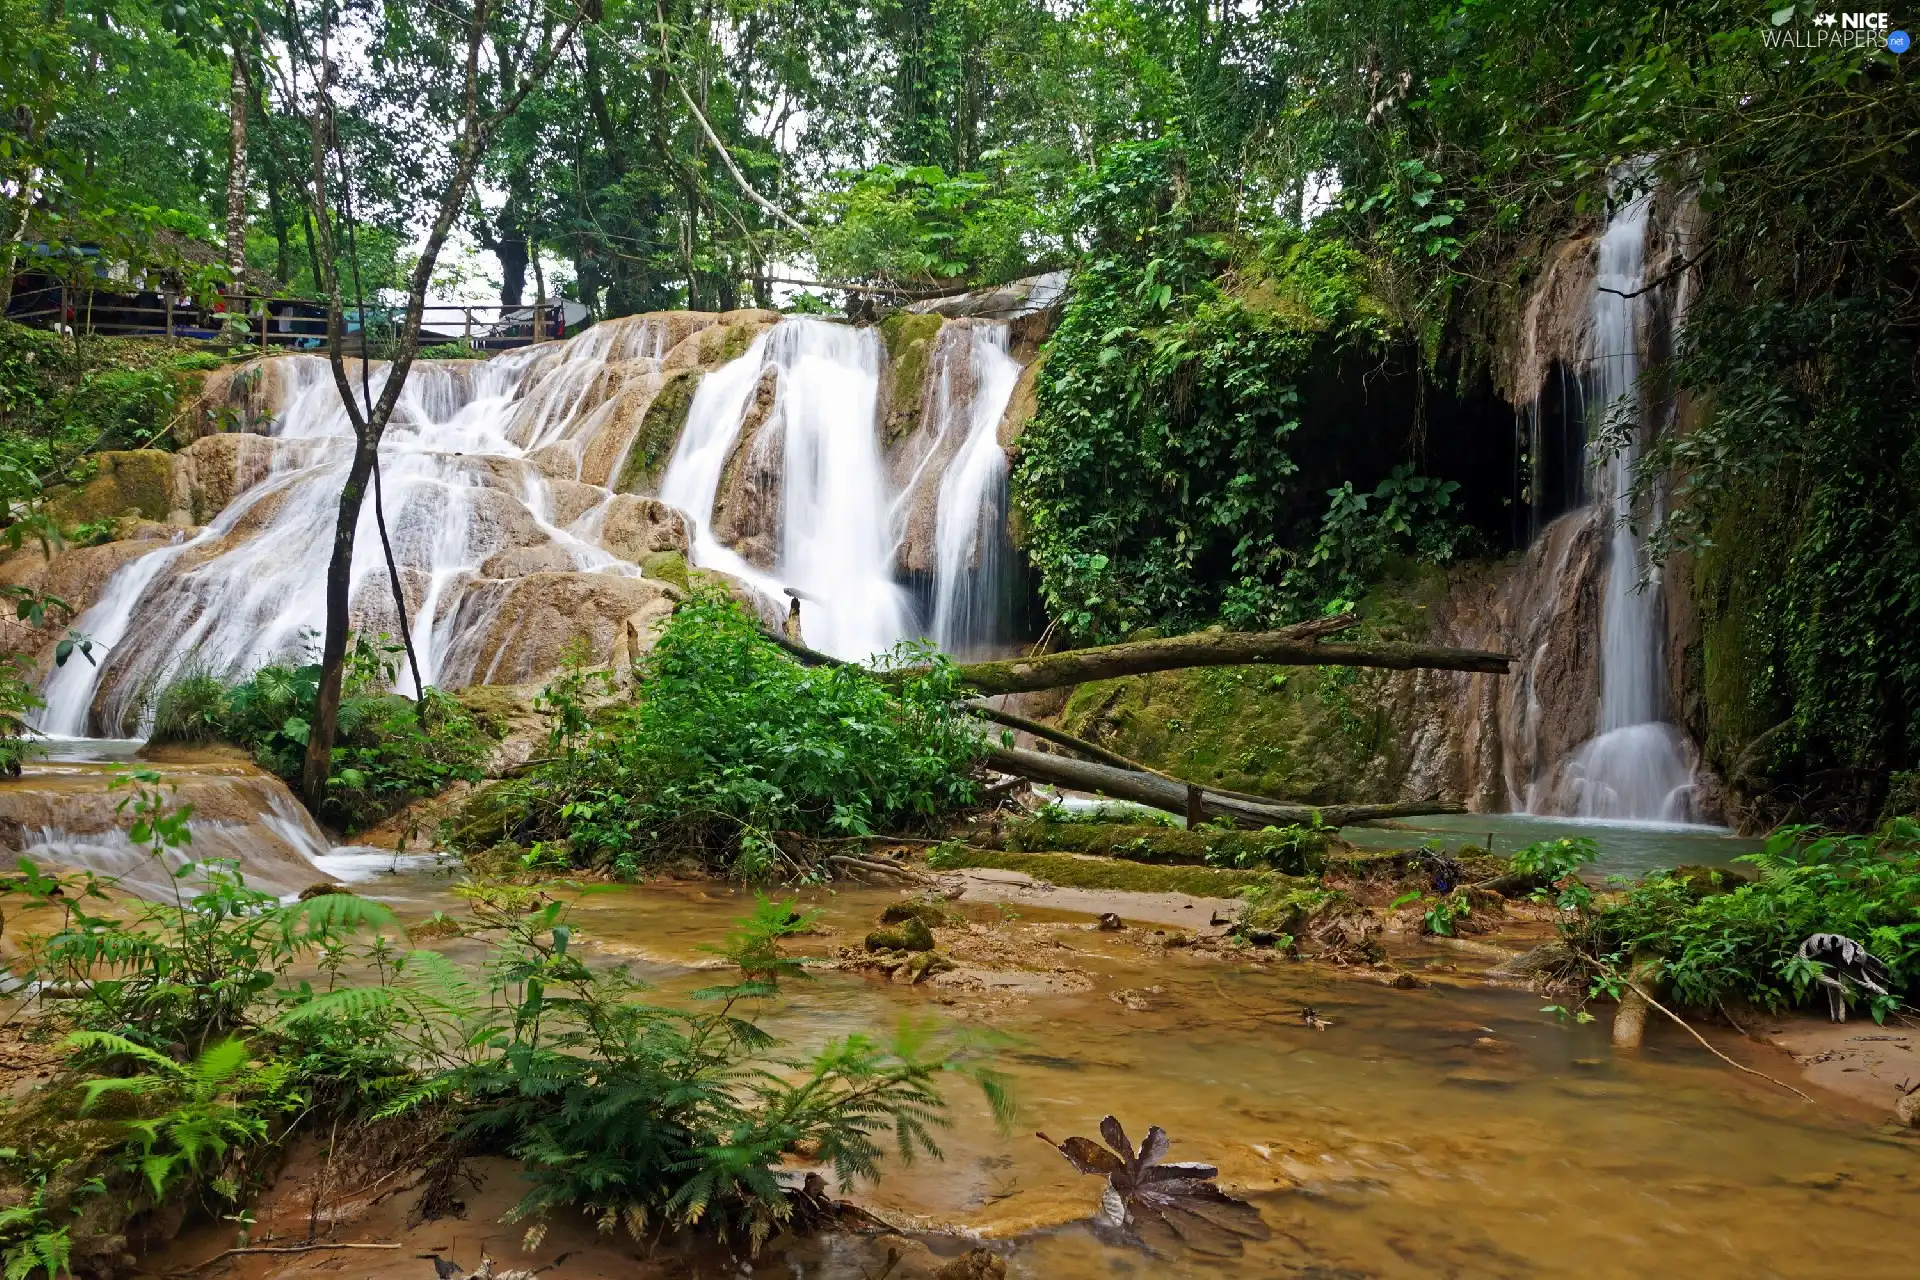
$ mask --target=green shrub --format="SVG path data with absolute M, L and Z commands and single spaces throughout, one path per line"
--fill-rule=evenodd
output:
M 357 635 L 347 655 L 332 772 L 318 816 L 350 833 L 373 824 L 415 799 L 437 794 L 458 781 L 477 781 L 492 740 L 472 714 L 453 697 L 431 686 L 425 692 L 425 725 L 415 701 L 387 692 L 396 677 L 398 645 Z M 157 695 L 153 735 L 157 741 L 201 742 L 222 739 L 248 749 L 262 766 L 296 786 L 303 768 L 308 729 L 317 701 L 320 672 L 318 664 L 265 666 L 230 689 L 212 675 L 193 669 L 163 686 Z
M 156 743 L 205 743 L 222 737 L 225 732 L 229 693 L 226 683 L 207 671 L 190 671 L 163 685 L 156 699 L 154 719 L 149 738 Z
M 552 762 L 518 781 L 489 789 L 483 813 L 469 811 L 454 828 L 463 850 L 500 841 L 565 840 L 577 864 L 627 872 L 686 857 L 739 877 L 808 873 L 815 839 L 863 835 L 924 824 L 973 800 L 976 788 L 968 773 L 985 748 L 957 707 L 959 688 L 952 666 L 926 647 L 903 647 L 891 660 L 916 669 L 891 680 L 848 666 L 803 667 L 766 639 L 741 605 L 715 590 L 701 589 L 678 609 L 639 671 L 632 698 L 586 715 L 583 678 L 568 672 L 550 686 L 541 704 L 553 723 Z
M 1808 827 L 1784 828 L 1770 836 L 1763 851 L 1741 859 L 1759 868 L 1758 880 L 1702 897 L 1694 878 L 1665 874 L 1646 877 L 1616 903 L 1604 905 L 1586 922 L 1569 925 L 1570 940 L 1609 969 L 1624 972 L 1633 957 L 1643 953 L 1658 958 L 1661 976 L 1681 1003 L 1701 1008 L 1734 999 L 1772 1010 L 1803 1004 L 1817 985 L 1818 967 L 1796 957 L 1800 944 L 1813 933 L 1841 933 L 1865 945 L 1891 972 L 1893 997 L 1874 997 L 1869 1009 L 1878 1020 L 1920 989 L 1920 823 L 1900 818 L 1870 835 L 1821 834 Z

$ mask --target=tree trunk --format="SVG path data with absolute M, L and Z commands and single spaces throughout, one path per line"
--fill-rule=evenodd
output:
M 225 233 L 226 263 L 231 275 L 230 291 L 236 295 L 244 292 L 241 277 L 246 264 L 247 164 L 247 121 L 249 100 L 248 77 L 244 48 L 236 39 L 230 62 L 230 130 Z
M 1181 637 L 1130 642 L 1035 657 L 959 665 L 962 682 L 981 694 L 991 695 L 1057 688 L 1092 681 L 1184 668 L 1239 665 L 1337 665 L 1400 669 L 1435 669 L 1507 674 L 1512 656 L 1484 651 L 1397 642 L 1321 643 L 1318 637 L 1353 624 L 1350 620 L 1323 620 L 1269 632 L 1247 633 L 1209 631 Z
M 310 722 L 302 776 L 302 791 L 309 808 L 318 810 L 331 770 L 331 751 L 336 734 L 342 690 L 344 657 L 348 637 L 355 533 L 377 449 L 377 437 L 362 431 L 340 499 L 332 549 L 326 577 L 326 616 L 323 634 L 322 675 L 314 714 Z
M 992 748 L 985 763 L 999 771 L 1059 786 L 1098 793 L 1191 818 L 1196 814 L 1203 820 L 1226 816 L 1240 826 L 1256 829 L 1270 825 L 1310 824 L 1317 819 L 1328 826 L 1343 826 L 1354 822 L 1432 814 L 1464 812 L 1464 805 L 1436 801 L 1312 806 L 1259 803 L 1154 775 L 1014 748 Z M 1189 789 L 1200 792 L 1193 798 Z
M 504 230 L 488 246 L 499 260 L 502 275 L 500 301 L 503 308 L 518 308 L 523 302 L 526 276 L 529 264 L 528 240 L 523 231 L 509 228 Z

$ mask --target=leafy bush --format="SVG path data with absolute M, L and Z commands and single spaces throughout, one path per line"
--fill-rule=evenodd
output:
M 1796 957 L 1800 944 L 1813 933 L 1840 933 L 1861 942 L 1889 968 L 1894 998 L 1874 997 L 1870 1010 L 1878 1020 L 1920 988 L 1920 823 L 1902 818 L 1869 835 L 1821 834 L 1808 827 L 1784 828 L 1770 836 L 1763 851 L 1743 858 L 1760 869 L 1759 880 L 1703 897 L 1695 878 L 1668 874 L 1648 876 L 1619 901 L 1597 909 L 1590 922 L 1569 926 L 1571 940 L 1610 969 L 1624 971 L 1634 956 L 1644 953 L 1659 959 L 1660 975 L 1681 1002 L 1700 1008 L 1735 999 L 1773 1010 L 1803 1004 L 1816 987 L 1819 967 Z
M 735 981 L 696 993 L 689 1008 L 644 1001 L 646 986 L 619 968 L 588 966 L 572 948 L 566 904 L 544 900 L 534 910 L 511 892 L 478 897 L 474 916 L 481 930 L 497 933 L 490 990 L 453 1019 L 464 1042 L 484 1047 L 478 1060 L 431 1076 L 391 1109 L 398 1111 L 434 1100 L 458 1099 L 466 1118 L 455 1139 L 501 1147 L 522 1160 L 533 1186 L 509 1216 L 538 1219 L 563 1206 L 586 1209 L 609 1231 L 618 1223 L 638 1241 L 648 1232 L 699 1225 L 746 1237 L 756 1249 L 793 1211 L 774 1169 L 797 1147 L 818 1153 L 845 1185 L 876 1178 L 885 1137 L 902 1160 L 941 1155 L 932 1132 L 944 1124 L 938 1078 L 958 1071 L 979 1082 L 1004 1122 L 1011 1104 L 998 1079 L 959 1050 L 937 1052 L 927 1032 L 907 1025 L 885 1046 L 859 1034 L 830 1041 L 808 1061 L 777 1058 L 775 1040 L 743 1012 L 803 971 L 777 949 L 780 938 L 811 927 L 812 918 L 764 897 L 725 949 L 738 972 Z
M 803 667 L 768 640 L 737 601 L 705 589 L 680 606 L 637 675 L 632 698 L 585 716 L 582 690 L 557 680 L 544 697 L 558 759 L 516 782 L 500 784 L 470 807 L 453 835 L 465 849 L 483 848 L 498 838 L 565 841 L 577 864 L 628 872 L 668 859 L 689 857 L 744 878 L 805 871 L 815 839 L 863 835 L 926 821 L 974 800 L 970 769 L 985 747 L 956 707 L 960 690 L 952 666 L 927 646 L 903 646 L 890 661 L 914 667 L 889 678 L 846 666 Z
M 803 972 L 778 946 L 813 918 L 764 899 L 725 946 L 738 976 L 675 1007 L 644 1001 L 645 987 L 618 968 L 589 967 L 572 947 L 567 905 L 537 891 L 471 889 L 472 919 L 460 933 L 494 939 L 482 979 L 431 951 L 398 951 L 384 932 L 395 920 L 386 907 L 342 892 L 283 906 L 216 862 L 181 865 L 172 902 L 120 901 L 111 883 L 84 874 L 53 880 L 25 861 L 0 887 L 65 915 L 53 934 L 32 944 L 21 977 L 63 997 L 45 1004 L 35 1029 L 65 1036 L 71 1065 L 7 1126 L 33 1143 L 0 1151 L 0 1247 L 14 1275 L 57 1270 L 73 1245 L 62 1219 L 90 1196 L 122 1195 L 119 1217 L 200 1191 L 209 1206 L 242 1204 L 265 1153 L 303 1122 L 418 1122 L 427 1141 L 391 1159 L 500 1150 L 521 1158 L 533 1185 L 514 1216 L 537 1218 L 558 1207 L 589 1209 L 608 1231 L 704 1226 L 760 1244 L 795 1210 L 775 1171 L 796 1148 L 818 1153 L 846 1184 L 877 1177 L 882 1151 L 939 1157 L 943 1077 L 977 1081 L 1004 1125 L 1012 1113 L 1007 1093 L 973 1048 L 906 1025 L 886 1044 L 858 1034 L 831 1041 L 807 1060 L 786 1058 L 750 1012 Z M 130 838 L 170 864 L 191 853 L 187 817 L 149 770 L 128 773 Z M 57 1138 L 76 1127 L 107 1138 L 82 1150 Z M 42 1194 L 59 1168 L 68 1175 L 58 1196 Z M 96 1216 L 96 1230 L 112 1231 L 112 1212 Z
M 332 772 L 319 817 L 350 832 L 372 824 L 415 799 L 436 794 L 455 782 L 478 780 L 491 741 L 480 725 L 455 698 L 429 686 L 423 705 L 388 691 L 395 679 L 397 644 L 356 635 L 347 655 Z M 319 665 L 275 665 L 264 667 L 230 690 L 214 676 L 190 669 L 162 687 L 156 697 L 152 740 L 199 742 L 220 738 L 249 749 L 264 768 L 295 784 L 301 775 L 310 718 L 318 699 Z
M 1509 860 L 1509 875 L 1526 878 L 1538 882 L 1540 887 L 1531 894 L 1537 900 L 1544 900 L 1551 891 L 1557 908 L 1567 911 L 1585 910 L 1593 901 L 1593 893 L 1578 877 L 1579 869 L 1598 858 L 1598 847 L 1596 841 L 1583 837 L 1570 837 L 1533 842 L 1514 851 Z
M 1016 170 L 995 177 L 974 171 L 950 176 L 935 166 L 884 163 L 852 176 L 845 190 L 825 194 L 816 203 L 815 213 L 821 224 L 813 243 L 820 270 L 831 279 L 882 280 L 903 284 L 1000 283 L 1024 274 L 1043 253 L 1041 227 L 1045 214 L 1037 205 L 1036 194 Z
M 1366 261 L 1338 240 L 1280 228 L 1255 239 L 1224 230 L 1232 197 L 1190 169 L 1187 155 L 1165 141 L 1115 147 L 1078 193 L 1074 220 L 1093 229 L 1094 249 L 1080 273 L 1039 377 L 1037 414 L 1023 436 L 1011 489 L 1049 613 L 1071 635 L 1090 640 L 1120 639 L 1137 627 L 1221 622 L 1249 627 L 1311 616 L 1360 593 L 1393 553 L 1448 557 L 1459 542 L 1453 485 L 1396 468 L 1368 493 L 1345 481 L 1322 497 L 1341 468 L 1324 435 L 1356 436 L 1349 421 L 1306 432 L 1325 412 L 1314 393 L 1348 374 L 1357 380 L 1387 353 L 1388 325 L 1368 289 Z

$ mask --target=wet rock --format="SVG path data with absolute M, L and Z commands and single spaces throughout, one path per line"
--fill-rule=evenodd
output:
M 1672 869 L 1669 877 L 1684 884 L 1691 895 L 1698 899 L 1729 893 L 1757 879 L 1756 873 L 1749 869 L 1728 866 L 1712 867 L 1701 865 L 1682 865 Z
M 1910 1126 L 1920 1126 L 1920 1090 L 1904 1093 L 1897 1101 L 1895 1107 L 1896 1118 L 1903 1124 Z
M 443 662 L 441 684 L 454 687 L 474 683 L 533 684 L 559 667 L 570 644 L 584 639 L 594 663 L 630 661 L 651 649 L 659 625 L 672 611 L 675 589 L 659 581 L 597 573 L 535 573 L 513 580 L 477 580 L 463 592 L 452 629 L 458 637 Z
M 301 902 L 324 896 L 358 896 L 347 886 L 332 882 L 316 882 L 301 890 L 297 896 Z
M 910 920 L 916 920 L 929 929 L 954 923 L 950 913 L 938 904 L 915 900 L 896 903 L 888 906 L 881 915 L 881 924 L 886 925 L 897 925 Z
M 916 985 L 935 975 L 957 968 L 949 958 L 932 951 L 912 953 L 907 959 L 891 972 L 891 979 L 894 983 L 904 985 Z
M 633 563 L 645 566 L 650 557 L 663 553 L 685 556 L 689 547 L 689 535 L 684 516 L 657 499 L 621 494 L 609 500 L 600 516 L 599 540 L 607 550 Z
M 865 940 L 865 947 L 869 952 L 887 951 L 930 952 L 934 946 L 934 939 L 926 924 L 916 916 L 901 922 L 897 928 L 876 930 L 868 934 Z
M 1007 1267 L 1005 1261 L 983 1248 L 974 1248 L 964 1255 L 942 1266 L 933 1273 L 933 1280 L 1004 1280 L 1007 1274 Z
M 1099 917 L 1098 928 L 1103 931 L 1120 931 L 1125 927 L 1118 914 L 1111 912 L 1106 912 Z

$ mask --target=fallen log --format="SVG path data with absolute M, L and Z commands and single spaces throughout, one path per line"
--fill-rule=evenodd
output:
M 1322 643 L 1320 638 L 1358 624 L 1350 614 L 1267 632 L 1208 631 L 1172 638 L 1135 641 L 1037 656 L 957 665 L 961 682 L 978 694 L 989 695 L 1036 691 L 1125 676 L 1196 667 L 1241 665 L 1356 666 L 1403 670 L 1431 669 L 1508 674 L 1512 656 L 1488 651 L 1398 642 Z M 849 664 L 770 631 L 767 637 L 808 666 Z M 876 679 L 895 682 L 926 670 L 920 666 L 872 672 Z
M 1354 624 L 1350 618 L 1320 620 L 1275 631 L 1254 633 L 1209 631 L 1179 637 L 1128 642 L 1039 656 L 959 665 L 960 678 L 969 688 L 986 695 L 1036 691 L 1125 676 L 1196 667 L 1244 665 L 1336 665 L 1399 669 L 1432 669 L 1507 674 L 1512 656 L 1486 651 L 1399 642 L 1323 643 L 1320 637 Z
M 1181 815 L 1189 814 L 1189 785 L 1150 774 L 1014 748 L 993 747 L 984 763 L 1001 772 L 1078 790 L 1089 791 Z M 1198 810 L 1207 819 L 1226 817 L 1243 827 L 1257 828 L 1272 825 L 1312 824 L 1316 818 L 1328 827 L 1384 818 L 1464 812 L 1464 805 L 1434 800 L 1385 804 L 1360 804 L 1312 806 L 1258 802 L 1199 787 Z

